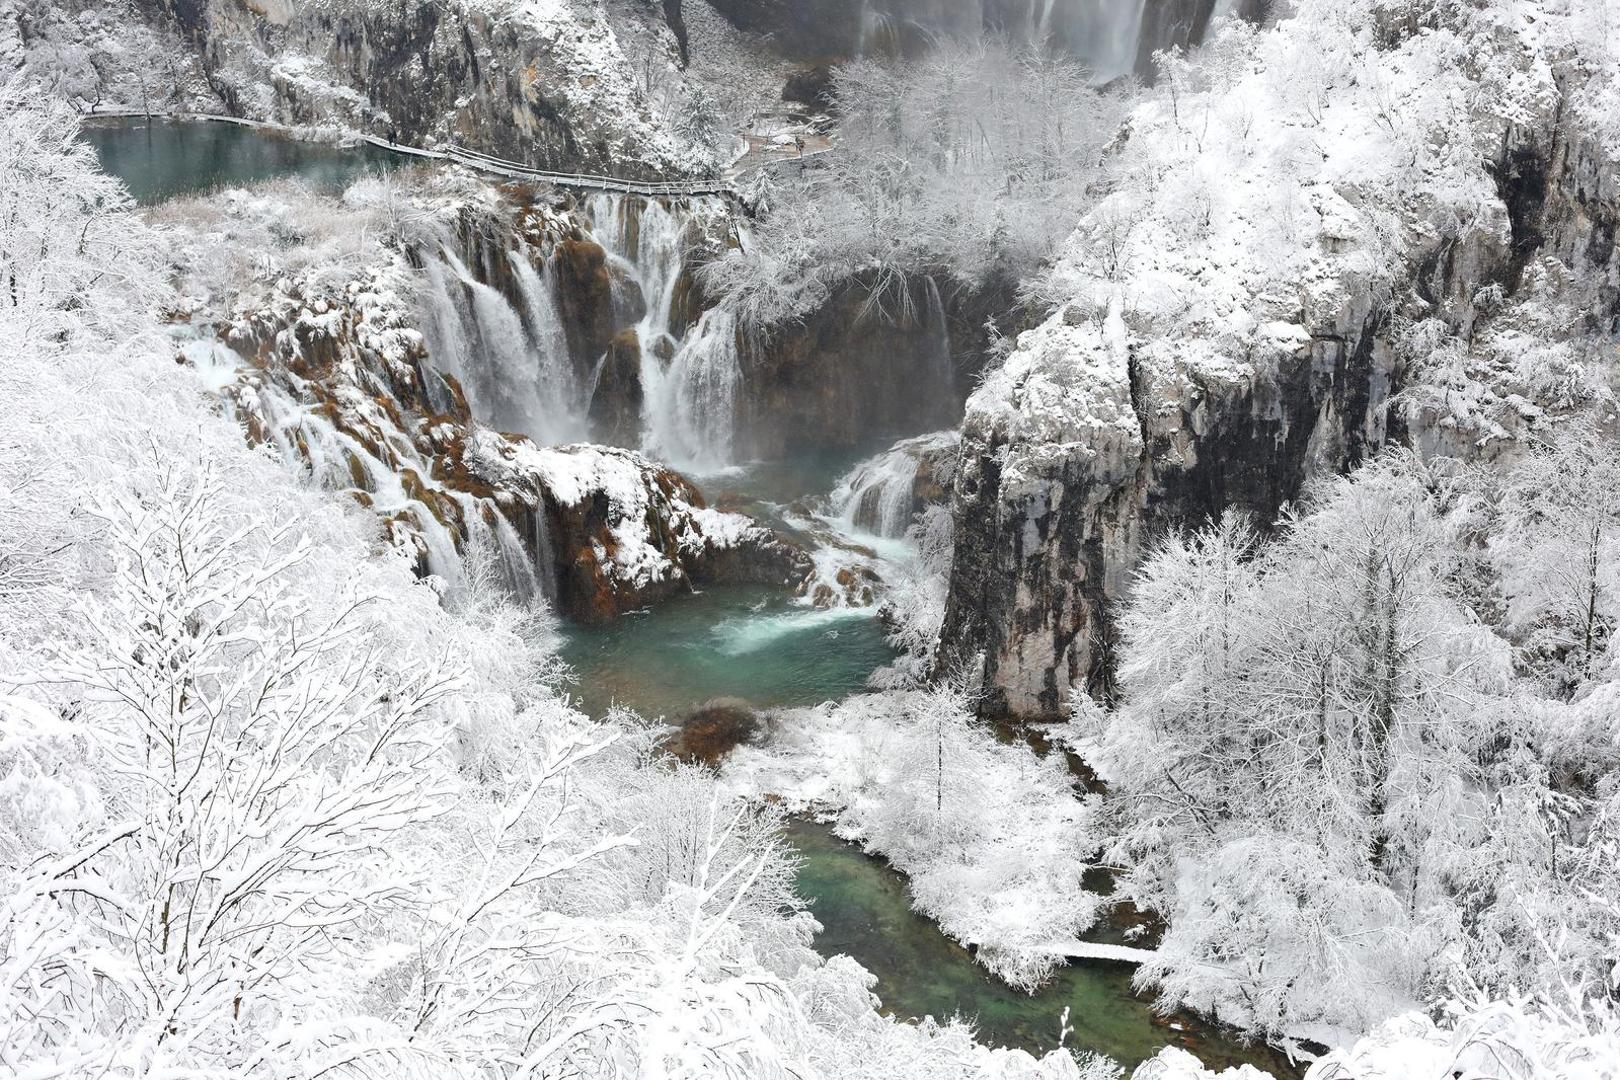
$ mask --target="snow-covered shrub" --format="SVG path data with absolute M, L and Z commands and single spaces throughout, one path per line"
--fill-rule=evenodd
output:
M 1113 132 L 1109 101 L 1087 85 L 1086 72 L 1069 62 L 1034 53 L 1015 53 L 1002 41 L 975 44 L 943 43 L 924 57 L 901 66 L 862 60 L 836 69 L 833 94 L 841 121 L 837 146 L 801 175 L 781 178 L 768 196 L 769 211 L 749 234 L 745 245 L 708 264 L 700 271 L 707 289 L 725 297 L 747 323 L 764 328 L 808 314 L 858 275 L 870 297 L 870 309 L 893 315 L 912 300 L 905 275 L 934 273 L 966 285 L 1022 278 L 1066 235 L 1086 203 L 1100 148 Z
M 1021 989 L 1041 986 L 1060 961 L 1060 947 L 1091 926 L 1102 899 L 1082 888 L 1081 879 L 1095 844 L 1088 806 L 1076 795 L 1061 756 L 1040 759 L 1026 745 L 1004 743 L 972 719 L 970 698 L 949 682 L 926 690 L 890 692 L 778 715 L 768 747 L 739 747 L 722 773 L 729 785 L 754 796 L 777 795 L 791 808 L 827 815 L 838 834 L 885 858 L 908 875 L 914 906 L 957 940 L 977 946 L 976 957 L 997 976 Z

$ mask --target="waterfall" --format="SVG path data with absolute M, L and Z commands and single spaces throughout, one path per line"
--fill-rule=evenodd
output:
M 683 339 L 673 324 L 675 299 L 691 247 L 687 217 L 655 201 L 605 194 L 592 197 L 587 208 L 596 240 L 607 250 L 611 264 L 640 288 L 646 308 L 636 327 L 640 351 L 639 373 L 643 396 L 641 445 L 644 450 L 680 469 L 704 473 L 732 464 L 737 393 L 742 379 L 735 318 L 731 311 L 721 308 L 706 310 Z
M 1065 5 L 1069 32 L 1066 36 L 1070 47 L 1094 72 L 1099 81 L 1107 81 L 1134 71 L 1142 29 L 1146 0 L 1057 0 Z
M 839 480 L 827 500 L 828 510 L 833 520 L 852 532 L 890 539 L 904 539 L 921 505 L 919 494 L 919 476 L 929 463 L 953 451 L 959 438 L 955 431 L 943 431 L 903 440 L 886 451 L 859 463 Z
M 725 308 L 708 309 L 659 378 L 644 387 L 648 423 L 645 437 L 650 449 L 695 471 L 713 471 L 731 463 L 737 392 L 741 376 L 735 315 Z
M 930 374 L 936 401 L 954 402 L 956 374 L 951 349 L 950 331 L 944 304 L 934 278 L 930 275 L 925 278 L 926 286 L 927 304 L 924 323 L 928 337 L 931 370 Z
M 366 504 L 386 522 L 392 539 L 406 550 L 420 543 L 426 571 L 442 580 L 447 597 L 459 597 L 467 587 L 469 558 L 487 558 L 497 584 L 521 602 L 555 599 L 554 560 L 547 540 L 542 546 L 537 568 L 517 531 L 494 503 L 465 492 L 437 487 L 437 496 L 452 500 L 467 535 L 462 540 L 431 506 L 411 493 L 401 478 L 406 470 L 424 478 L 433 471 L 403 432 L 382 431 L 383 443 L 372 448 L 342 429 L 319 410 L 299 400 L 276 383 L 268 381 L 256 389 L 251 400 L 272 445 L 290 468 L 307 472 L 311 482 L 322 489 L 362 494 Z M 543 509 L 536 510 L 544 530 Z
M 539 597 L 552 598 L 554 583 L 549 581 L 551 566 L 546 564 L 546 578 L 542 578 L 518 534 L 504 515 L 492 512 L 493 525 L 476 505 L 469 507 L 464 504 L 469 536 L 467 541 L 468 547 L 480 551 L 480 557 L 490 559 L 497 579 L 508 594 L 527 600 Z
M 507 254 L 520 304 L 516 307 L 503 292 L 476 278 L 446 242 L 427 263 L 422 303 L 429 357 L 437 371 L 457 378 L 477 419 L 501 430 L 524 433 L 543 445 L 579 441 L 587 437 L 585 399 L 569 355 L 551 273 L 536 271 L 531 251 L 521 243 Z M 449 402 L 446 390 L 430 385 L 434 408 L 444 409 Z
M 425 265 L 426 286 L 420 299 L 424 310 L 423 330 L 432 364 L 439 373 L 453 377 L 465 387 L 467 383 L 466 367 L 471 348 L 469 343 L 472 315 L 468 307 L 466 292 L 457 282 L 453 285 L 447 278 L 448 267 L 442 260 L 430 260 Z M 425 378 L 425 388 L 432 408 L 442 413 L 451 411 L 452 403 L 448 389 L 437 379 Z

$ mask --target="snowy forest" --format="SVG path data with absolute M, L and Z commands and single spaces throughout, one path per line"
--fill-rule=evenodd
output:
M 1620 1080 L 1620 0 L 0 0 L 0 1075 L 27 1080 Z

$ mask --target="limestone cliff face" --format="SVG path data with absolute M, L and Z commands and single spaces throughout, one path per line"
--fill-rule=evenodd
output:
M 1004 323 L 1017 316 L 1013 286 L 994 283 L 976 290 L 943 289 L 924 277 L 907 283 L 911 298 L 904 312 L 893 302 L 889 314 L 868 310 L 869 288 L 863 280 L 851 281 L 824 306 L 800 322 L 782 327 L 762 342 L 744 342 L 738 422 L 739 445 L 747 456 L 778 457 L 830 448 L 859 448 L 922 431 L 954 426 L 961 418 L 966 391 L 984 364 L 988 347 L 983 324 L 993 316 Z
M 1364 298 L 1355 298 L 1310 332 L 1294 324 L 1273 323 L 1255 334 L 1242 364 L 1218 365 L 1180 353 L 1172 343 L 1136 341 L 1118 319 L 1110 335 L 1094 321 L 1063 313 L 1024 337 L 1013 357 L 969 401 L 953 495 L 956 545 L 939 661 L 948 666 L 983 666 L 987 713 L 1033 719 L 1063 716 L 1073 690 L 1108 693 L 1109 604 L 1123 596 L 1146 543 L 1166 527 L 1199 523 L 1229 507 L 1245 508 L 1266 524 L 1314 471 L 1345 469 L 1386 438 L 1381 416 L 1393 382 L 1392 359 L 1378 339 L 1381 324 Z
M 1499 194 L 1494 213 L 1460 236 L 1431 235 L 1407 248 L 1400 265 L 1373 272 L 1346 253 L 1357 241 L 1332 212 L 1323 214 L 1314 276 L 1300 283 L 1301 302 L 1254 296 L 1245 332 L 1224 339 L 1166 334 L 1153 322 L 1068 308 L 1022 338 L 1014 355 L 968 401 L 961 460 L 952 494 L 957 544 L 938 661 L 944 665 L 983 665 L 988 713 L 1032 719 L 1058 718 L 1074 691 L 1109 694 L 1110 606 L 1124 595 L 1146 545 L 1169 528 L 1197 525 L 1233 507 L 1248 511 L 1263 527 L 1316 476 L 1344 471 L 1391 442 L 1466 461 L 1492 455 L 1557 406 L 1524 382 L 1519 365 L 1527 332 L 1546 345 L 1572 330 L 1516 323 L 1517 305 L 1561 289 L 1578 297 L 1569 317 L 1598 332 L 1612 331 L 1620 318 L 1620 263 L 1615 244 L 1620 208 L 1612 164 L 1570 124 L 1509 130 L 1489 168 Z M 1422 395 L 1424 372 L 1400 333 L 1427 320 L 1446 329 L 1463 364 L 1466 410 L 1441 391 Z M 1509 328 L 1493 346 L 1493 321 Z M 1397 409 L 1390 400 L 1403 389 L 1410 397 Z
M 416 146 L 452 143 L 548 169 L 671 175 L 711 167 L 670 132 L 667 124 L 635 83 L 634 70 L 606 16 L 587 5 L 565 5 L 539 16 L 519 5 L 410 0 L 384 4 L 360 0 L 134 0 L 150 22 L 177 27 L 181 40 L 199 55 L 210 86 L 233 114 L 294 124 L 345 126 Z M 649 10 L 674 62 L 680 57 L 677 37 L 663 28 L 662 13 Z

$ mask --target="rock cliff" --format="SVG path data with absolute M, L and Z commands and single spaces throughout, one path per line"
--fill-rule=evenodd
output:
M 545 169 L 649 175 L 712 174 L 728 148 L 678 134 L 670 109 L 681 94 L 651 93 L 655 73 L 671 85 L 679 82 L 685 24 L 678 4 L 627 8 L 613 16 L 592 0 L 533 5 L 514 0 L 405 0 L 384 4 L 363 0 L 17 0 L 0 11 L 0 44 L 15 31 L 20 64 L 36 81 L 100 107 L 200 109 L 289 124 L 360 131 L 414 146 L 457 144 Z
M 1339 106 L 1347 128 L 1318 136 L 1323 180 L 1299 175 L 1298 160 L 1267 161 L 1266 135 L 1253 133 L 1219 178 L 1168 184 L 1168 194 L 1116 193 L 1084 222 L 1057 277 L 1075 299 L 1021 339 L 1013 357 L 969 399 L 952 498 L 956 543 L 937 663 L 983 671 L 987 713 L 1034 719 L 1059 718 L 1074 691 L 1110 694 L 1110 605 L 1128 589 L 1138 560 L 1157 536 L 1240 508 L 1266 527 L 1320 475 L 1346 470 L 1390 443 L 1464 460 L 1510 451 L 1548 417 L 1593 397 L 1592 374 L 1614 364 L 1614 347 L 1582 335 L 1613 331 L 1617 310 L 1615 169 L 1581 129 L 1574 98 L 1549 88 L 1534 119 L 1475 117 L 1450 137 L 1477 140 L 1481 156 L 1405 171 L 1373 150 L 1402 134 L 1350 132 L 1355 107 Z M 1212 150 L 1177 119 L 1149 104 L 1134 115 L 1125 160 L 1131 168 L 1161 152 L 1189 177 L 1209 163 Z M 1419 39 L 1394 38 L 1370 55 L 1401 78 Z M 1542 72 L 1529 48 L 1505 61 L 1518 74 Z M 1224 87 L 1211 109 L 1240 109 L 1241 92 Z

